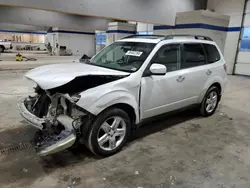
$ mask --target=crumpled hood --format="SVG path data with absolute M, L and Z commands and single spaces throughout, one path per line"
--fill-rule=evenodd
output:
M 129 75 L 129 73 L 110 69 L 87 64 L 79 63 L 64 63 L 66 64 L 61 64 L 49 65 L 38 67 L 27 72 L 25 76 L 27 78 L 37 83 L 41 88 L 45 90 L 50 89 L 61 86 L 71 81 L 77 77 L 81 76 L 96 75 L 105 75 L 124 76 Z

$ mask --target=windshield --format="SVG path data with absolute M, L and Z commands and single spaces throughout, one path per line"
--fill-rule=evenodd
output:
M 106 48 L 96 55 L 90 60 L 90 64 L 103 67 L 112 69 L 117 70 L 129 72 L 134 72 L 138 70 L 144 62 L 148 56 L 155 46 L 156 44 L 149 43 L 127 42 L 115 42 Z

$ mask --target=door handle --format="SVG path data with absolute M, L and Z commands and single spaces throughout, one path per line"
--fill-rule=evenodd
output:
M 179 76 L 177 79 L 178 82 L 180 82 L 184 81 L 185 77 L 183 76 Z
M 206 74 L 209 75 L 213 74 L 212 73 L 212 71 L 211 70 L 207 70 Z

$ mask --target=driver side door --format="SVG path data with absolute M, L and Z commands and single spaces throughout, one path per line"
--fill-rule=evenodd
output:
M 180 74 L 180 65 L 182 60 L 181 53 L 181 44 L 166 44 L 161 47 L 155 55 L 152 60 L 145 72 L 149 71 L 149 67 L 154 63 L 161 64 L 165 65 L 167 69 L 167 73 L 164 75 L 144 75 L 141 80 L 141 99 L 140 103 L 141 115 L 141 119 L 145 119 L 151 117 L 171 111 L 182 107 L 183 103 L 181 102 L 182 98 L 182 85 L 181 80 L 178 81 Z

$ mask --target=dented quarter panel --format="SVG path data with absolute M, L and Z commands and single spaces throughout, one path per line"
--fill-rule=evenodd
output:
M 104 110 L 109 107 L 115 104 L 122 103 L 128 104 L 129 105 L 134 108 L 134 109 L 136 116 L 136 122 L 134 123 L 139 123 L 140 119 L 139 114 L 139 102 L 138 104 L 139 98 L 140 76 L 137 75 L 139 74 L 131 74 L 131 75 L 122 79 L 103 85 L 85 91 L 81 93 L 80 92 L 81 98 L 76 104 L 82 108 L 86 110 L 95 115 L 97 115 Z
M 46 90 L 61 86 L 67 83 L 68 83 L 77 77 L 81 76 L 96 75 L 103 75 L 124 76 L 129 75 L 129 73 L 100 67 L 86 64 L 82 63 L 66 63 L 62 64 L 59 64 L 42 66 L 31 70 L 26 73 L 25 77 L 37 83 L 42 89 Z

